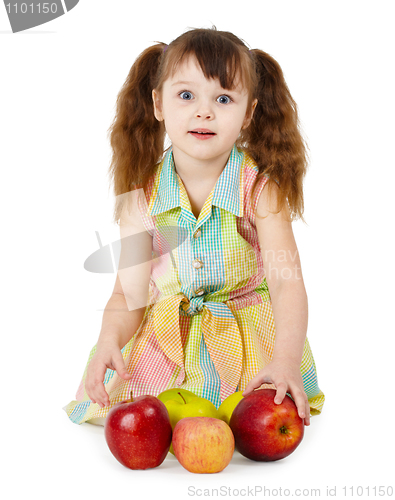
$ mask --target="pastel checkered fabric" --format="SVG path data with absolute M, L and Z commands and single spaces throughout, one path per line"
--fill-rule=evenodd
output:
M 130 381 L 123 380 L 112 370 L 107 370 L 104 382 L 111 403 L 110 407 L 101 408 L 89 400 L 84 385 L 88 365 L 96 350 L 96 345 L 91 351 L 76 398 L 64 408 L 71 420 L 79 424 L 90 420 L 103 419 L 114 404 L 129 397 L 131 389 L 135 397 L 145 394 L 157 395 L 167 389 L 175 387 L 186 389 L 210 400 L 217 408 L 225 398 L 237 390 L 244 390 L 247 384 L 272 358 L 275 336 L 274 318 L 255 223 L 255 211 L 258 198 L 268 179 L 263 176 L 251 202 L 250 197 L 252 185 L 259 171 L 251 157 L 234 146 L 228 161 L 217 182 L 206 201 L 197 219 L 193 214 L 186 190 L 174 167 L 172 148 L 169 149 L 150 182 L 145 196 L 140 196 L 139 205 L 144 224 L 153 239 L 153 257 L 150 288 L 150 300 L 138 330 L 122 350 L 127 369 L 132 376 Z M 306 338 L 301 368 L 305 391 L 309 399 L 311 415 L 321 413 L 325 398 L 318 386 L 316 367 L 309 343 Z M 260 387 L 274 387 L 271 383 Z

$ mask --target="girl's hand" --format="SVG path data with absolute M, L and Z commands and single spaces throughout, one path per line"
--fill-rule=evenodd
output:
M 126 380 L 130 379 L 131 375 L 127 372 L 121 351 L 115 342 L 109 342 L 97 346 L 97 349 L 89 364 L 85 381 L 85 389 L 92 403 L 97 403 L 102 408 L 111 404 L 103 382 L 107 368 L 115 370 L 120 377 Z
M 275 404 L 281 404 L 287 392 L 291 394 L 298 409 L 299 416 L 304 419 L 304 423 L 306 426 L 310 425 L 310 408 L 307 396 L 304 390 L 303 380 L 300 371 L 300 367 L 294 364 L 290 364 L 289 360 L 278 359 L 273 360 L 254 377 L 247 385 L 243 393 L 243 397 L 249 395 L 254 389 L 259 387 L 264 383 L 271 383 L 275 385 L 277 391 L 274 400 Z

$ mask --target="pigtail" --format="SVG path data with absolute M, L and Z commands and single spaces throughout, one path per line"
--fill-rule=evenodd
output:
M 113 182 L 115 198 L 114 221 L 118 223 L 125 197 L 120 195 L 130 192 L 137 188 L 146 188 L 149 178 L 154 172 L 163 155 L 165 132 L 164 123 L 156 120 L 153 109 L 152 90 L 155 86 L 159 65 L 164 54 L 165 44 L 159 43 L 143 51 L 133 65 L 124 84 L 119 93 L 117 98 L 115 119 L 109 129 L 110 141 L 113 152 L 111 164 L 109 168 L 109 174 Z
M 303 218 L 304 203 L 303 198 L 303 180 L 307 167 L 307 147 L 300 132 L 297 108 L 286 83 L 280 66 L 271 56 L 260 50 L 256 49 L 249 52 L 254 61 L 258 80 L 255 95 L 258 101 L 251 124 L 243 133 L 242 139 L 248 145 L 247 149 L 258 165 L 259 172 L 252 189 L 252 196 L 256 186 L 264 174 L 269 174 L 270 178 L 267 185 L 270 191 L 276 182 L 280 188 L 277 198 L 277 214 L 288 201 L 292 221 L 299 217 L 305 222 Z

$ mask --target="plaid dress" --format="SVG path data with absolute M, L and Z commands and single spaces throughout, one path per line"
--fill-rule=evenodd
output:
M 127 370 L 132 376 L 131 380 L 122 380 L 114 370 L 107 369 L 104 383 L 110 399 L 110 407 L 101 408 L 89 400 L 84 385 L 88 365 L 96 350 L 96 344 L 92 349 L 75 399 L 63 408 L 73 422 L 79 424 L 90 420 L 103 423 L 110 408 L 117 402 L 128 398 L 132 389 L 134 397 L 145 394 L 157 395 L 168 388 L 183 388 L 210 400 L 217 408 L 225 398 L 237 390 L 243 391 L 247 384 L 272 358 L 275 336 L 275 327 L 271 301 L 256 229 L 254 214 L 259 196 L 268 179 L 263 176 L 250 202 L 251 187 L 259 171 L 251 156 L 234 146 L 227 163 L 206 201 L 197 219 L 193 214 L 186 190 L 175 169 L 171 147 L 167 152 L 148 185 L 146 196 L 139 196 L 139 207 L 146 230 L 153 236 L 153 256 L 150 286 L 150 299 L 140 326 L 122 351 Z M 312 415 L 321 413 L 325 397 L 318 385 L 316 367 L 309 343 L 306 337 L 301 367 L 301 372 Z M 274 388 L 274 384 L 262 384 L 262 388 Z

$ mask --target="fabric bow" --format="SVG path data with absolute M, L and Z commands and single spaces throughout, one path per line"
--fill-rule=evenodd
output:
M 185 375 L 183 348 L 179 323 L 180 306 L 186 314 L 192 316 L 201 312 L 201 327 L 204 339 L 215 367 L 221 379 L 220 397 L 222 401 L 236 390 L 241 376 L 243 353 L 241 334 L 236 320 L 230 308 L 223 302 L 216 302 L 204 301 L 204 297 L 193 297 L 190 301 L 183 293 L 166 297 L 155 304 L 154 316 L 153 321 L 157 340 L 161 348 L 168 358 L 180 367 L 179 380 L 183 379 Z

